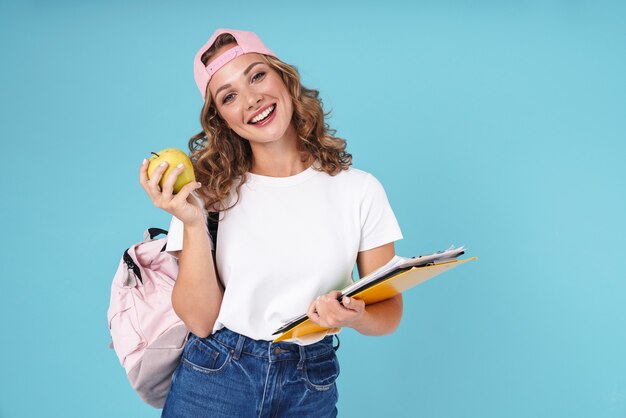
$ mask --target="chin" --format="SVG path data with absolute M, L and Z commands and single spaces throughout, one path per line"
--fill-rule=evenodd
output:
M 252 143 L 270 143 L 278 141 L 287 136 L 289 130 L 289 126 L 279 129 L 273 130 L 275 129 L 269 130 L 269 129 L 265 132 L 255 132 L 254 135 L 239 135 L 248 140 L 248 141 Z

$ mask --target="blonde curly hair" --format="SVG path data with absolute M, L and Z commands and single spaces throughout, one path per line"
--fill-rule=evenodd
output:
M 239 198 L 240 189 L 246 180 L 245 174 L 251 169 L 252 153 L 249 142 L 231 130 L 218 113 L 207 87 L 207 94 L 201 113 L 200 120 L 203 130 L 189 140 L 190 157 L 192 161 L 197 181 L 204 185 L 197 192 L 203 199 L 208 210 L 213 211 L 217 208 L 223 211 L 230 209 L 236 204 Z M 333 176 L 343 170 L 347 170 L 352 163 L 352 156 L 346 150 L 346 140 L 333 136 L 336 132 L 327 125 L 318 91 L 302 86 L 297 69 L 271 56 L 261 55 L 262 59 L 281 76 L 290 93 L 294 109 L 292 118 L 298 135 L 298 146 L 302 161 L 318 161 L 319 169 Z M 205 65 L 222 46 L 237 43 L 231 34 L 221 34 L 201 58 Z M 228 207 L 230 191 L 235 183 L 237 199 Z

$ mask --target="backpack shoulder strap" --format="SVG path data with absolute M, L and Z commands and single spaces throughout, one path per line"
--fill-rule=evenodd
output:
M 207 218 L 208 229 L 213 245 L 215 251 L 217 244 L 217 238 L 219 222 L 219 212 L 209 212 Z

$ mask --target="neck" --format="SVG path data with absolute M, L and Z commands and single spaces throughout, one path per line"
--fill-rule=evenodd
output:
M 255 143 L 251 144 L 252 148 L 252 162 L 250 172 L 255 174 L 272 177 L 287 177 L 295 175 L 305 170 L 313 163 L 311 157 L 303 159 L 302 154 L 297 147 L 297 135 L 294 128 L 293 132 L 287 132 L 285 137 L 281 140 L 264 144 Z
M 311 165 L 310 158 L 303 161 L 299 152 L 293 154 L 277 153 L 266 155 L 262 155 L 260 156 L 254 153 L 252 164 L 250 172 L 255 174 L 272 177 L 287 177 L 295 175 L 305 170 Z

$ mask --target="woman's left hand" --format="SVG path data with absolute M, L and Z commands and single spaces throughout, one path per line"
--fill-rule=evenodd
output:
M 341 293 L 340 291 L 332 291 L 327 294 L 320 296 L 311 303 L 307 313 L 308 317 L 315 323 L 325 328 L 330 328 L 353 327 L 364 319 L 366 313 L 364 301 L 357 299 L 347 297 L 343 297 L 341 303 L 337 300 Z

